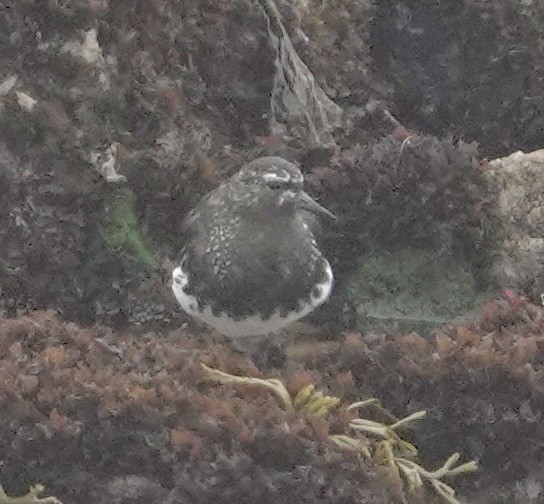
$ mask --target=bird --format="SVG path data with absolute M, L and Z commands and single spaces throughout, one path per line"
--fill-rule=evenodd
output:
M 184 239 L 179 262 L 172 273 L 172 290 L 181 308 L 194 319 L 211 327 L 228 338 L 245 339 L 252 337 L 266 337 L 279 331 L 289 324 L 300 319 L 327 301 L 331 294 L 334 278 L 331 266 L 316 243 L 311 218 L 320 215 L 336 220 L 335 215 L 310 197 L 303 189 L 304 176 L 296 164 L 279 157 L 262 157 L 245 164 L 239 171 L 202 198 L 184 220 L 182 226 Z

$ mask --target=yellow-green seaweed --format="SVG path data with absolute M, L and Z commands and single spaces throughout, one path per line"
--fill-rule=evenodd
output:
M 63 504 L 60 500 L 55 497 L 47 496 L 49 497 L 38 497 L 44 492 L 45 488 L 43 484 L 36 484 L 30 487 L 29 491 L 26 495 L 17 497 L 9 497 L 5 492 L 1 484 L 0 485 L 0 504 Z
M 410 490 L 420 488 L 426 481 L 433 490 L 450 504 L 460 504 L 455 495 L 455 491 L 441 479 L 475 471 L 479 468 L 474 460 L 458 465 L 461 456 L 454 452 L 441 467 L 434 471 L 428 471 L 417 462 L 418 450 L 414 445 L 404 440 L 397 431 L 416 421 L 423 419 L 426 415 L 426 411 L 419 411 L 398 419 L 382 408 L 378 400 L 373 398 L 354 403 L 346 407 L 350 411 L 357 410 L 367 407 L 374 407 L 395 420 L 389 424 L 363 418 L 356 418 L 350 421 L 349 426 L 353 434 L 336 434 L 328 436 L 331 442 L 344 449 L 352 451 L 389 468 Z M 237 376 L 214 369 L 202 364 L 207 379 L 223 384 L 243 384 L 264 387 L 274 392 L 285 409 L 290 412 L 299 412 L 309 417 L 324 416 L 333 411 L 342 402 L 339 398 L 328 396 L 316 390 L 314 385 L 305 386 L 292 398 L 283 383 L 276 379 L 266 379 Z

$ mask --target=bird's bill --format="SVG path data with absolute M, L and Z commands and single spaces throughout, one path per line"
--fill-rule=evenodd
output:
M 313 213 L 319 213 L 324 214 L 331 218 L 336 220 L 337 218 L 334 214 L 311 198 L 305 191 L 301 191 L 298 199 L 297 206 Z

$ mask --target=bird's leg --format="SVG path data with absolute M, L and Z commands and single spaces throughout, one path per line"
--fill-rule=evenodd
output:
M 285 344 L 285 335 L 280 335 L 280 338 L 277 333 L 273 335 L 268 334 L 256 336 L 249 336 L 241 338 L 232 338 L 232 347 L 237 351 L 243 354 L 250 356 L 255 363 L 259 368 L 266 367 L 283 367 L 286 361 Z
M 265 336 L 246 336 L 244 337 L 230 338 L 232 348 L 239 353 L 252 356 L 259 353 L 264 340 Z

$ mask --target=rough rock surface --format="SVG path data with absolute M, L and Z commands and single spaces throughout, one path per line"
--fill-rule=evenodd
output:
M 531 292 L 537 299 L 544 290 L 544 180 L 543 176 L 544 158 L 544 149 L 530 153 L 516 152 L 509 156 L 491 161 L 486 172 L 494 198 L 493 212 L 495 217 L 493 222 L 497 243 L 497 256 L 493 261 L 494 272 L 503 285 Z

